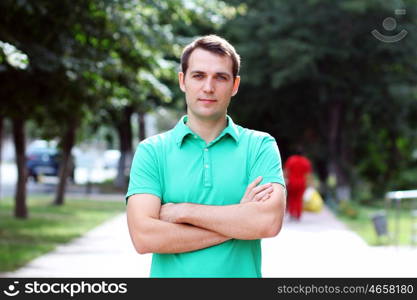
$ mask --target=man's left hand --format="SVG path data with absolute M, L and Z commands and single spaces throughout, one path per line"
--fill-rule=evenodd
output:
M 163 205 L 162 204 L 160 211 L 160 220 L 167 222 L 174 223 L 181 223 L 180 219 L 184 210 L 186 203 L 180 203 L 176 204 L 172 203 L 168 203 Z

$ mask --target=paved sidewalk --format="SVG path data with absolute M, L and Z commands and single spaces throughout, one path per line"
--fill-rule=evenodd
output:
M 417 277 L 417 247 L 370 247 L 355 233 L 350 230 L 342 223 L 336 219 L 330 210 L 326 208 L 320 214 L 310 213 L 304 213 L 301 222 L 291 221 L 287 219 L 281 232 L 276 238 L 263 240 L 263 277 Z
M 151 259 L 151 255 L 141 255 L 137 254 L 132 245 L 127 229 L 127 223 L 125 214 L 121 214 L 90 231 L 82 237 L 78 238 L 67 244 L 61 245 L 54 251 L 39 257 L 20 269 L 14 272 L 0 274 L 0 277 L 147 277 Z
M 283 229 L 277 237 L 263 240 L 263 277 L 270 277 L 417 277 L 417 248 L 405 247 L 400 248 L 390 247 L 368 247 L 362 239 L 339 222 L 327 208 L 318 214 L 310 213 L 304 214 L 301 222 L 296 222 L 286 219 Z M 135 252 L 128 234 L 125 214 L 121 214 L 70 243 L 60 246 L 56 250 L 34 260 L 24 267 L 14 272 L 0 274 L 0 277 L 148 277 L 151 260 L 151 254 L 140 255 Z

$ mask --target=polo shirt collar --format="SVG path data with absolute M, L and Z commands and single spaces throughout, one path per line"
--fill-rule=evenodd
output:
M 227 126 L 223 131 L 220 136 L 224 134 L 228 134 L 234 139 L 236 143 L 238 143 L 240 134 L 237 126 L 229 115 L 226 115 L 227 121 Z
M 194 133 L 186 124 L 188 117 L 187 115 L 184 115 L 178 122 L 173 131 L 176 144 L 179 146 L 181 146 L 185 137 L 189 135 L 194 135 Z M 214 139 L 217 140 L 227 134 L 231 136 L 235 141 L 236 143 L 240 140 L 239 139 L 240 134 L 236 124 L 233 122 L 232 118 L 228 115 L 226 115 L 227 120 L 227 124 L 226 128 L 222 131 L 218 138 Z

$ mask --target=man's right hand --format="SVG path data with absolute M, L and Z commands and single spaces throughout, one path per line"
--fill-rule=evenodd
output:
M 268 199 L 273 191 L 273 188 L 271 183 L 264 184 L 259 186 L 257 186 L 262 180 L 262 176 L 260 176 L 254 180 L 251 184 L 249 184 L 243 197 L 240 202 L 241 203 L 245 203 L 253 201 L 264 201 Z

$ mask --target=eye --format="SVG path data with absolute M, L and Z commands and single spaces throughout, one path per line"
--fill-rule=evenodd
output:
M 198 79 L 202 79 L 204 76 L 201 74 L 195 74 L 191 77 Z
M 218 79 L 224 81 L 228 80 L 228 78 L 227 77 L 222 75 L 218 75 L 217 78 Z

